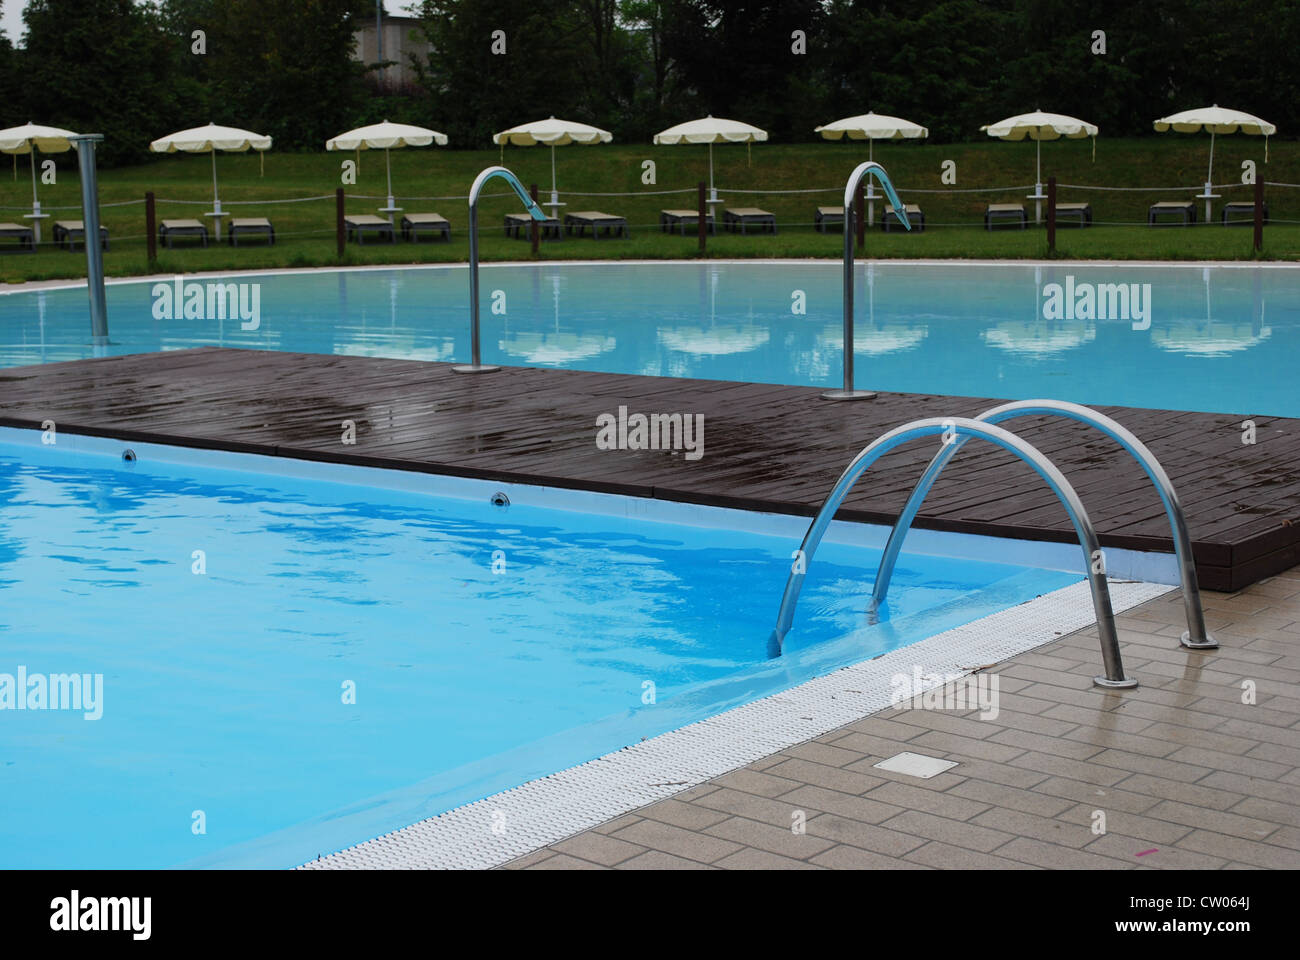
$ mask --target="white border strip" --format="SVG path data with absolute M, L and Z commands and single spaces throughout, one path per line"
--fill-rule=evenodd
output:
M 497 866 L 782 750 L 829 732 L 890 706 L 890 677 L 911 674 L 918 664 L 923 674 L 968 675 L 976 665 L 999 662 L 1094 623 L 1087 583 L 1081 582 L 896 650 L 607 755 L 464 806 L 303 865 L 300 869 L 481 869 Z M 1110 585 L 1115 612 L 1119 613 L 1169 591 L 1166 585 L 1118 582 Z
M 978 259 L 957 258 L 925 259 L 883 257 L 858 261 L 878 266 L 945 266 L 955 264 L 973 266 L 1047 266 L 1064 268 L 1117 267 L 1206 268 L 1300 270 L 1300 264 L 1287 262 L 1224 261 L 1096 260 Z M 823 265 L 840 269 L 842 260 L 830 258 L 729 258 L 701 260 L 655 259 L 551 260 L 539 261 L 495 261 L 480 264 L 482 270 L 502 267 L 684 265 Z M 181 274 L 187 278 L 226 278 L 387 271 L 398 270 L 405 271 L 467 269 L 468 262 L 453 262 L 374 264 L 344 267 L 276 268 L 234 271 L 195 271 Z M 0 290 L 0 296 L 17 293 L 74 289 L 86 289 L 86 282 L 51 280 L 4 285 Z M 148 284 L 175 279 L 176 273 L 107 278 L 106 286 L 130 284 Z

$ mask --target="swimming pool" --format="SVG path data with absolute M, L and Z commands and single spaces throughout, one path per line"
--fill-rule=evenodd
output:
M 49 448 L 32 431 L 0 430 L 0 671 L 0 741 L 0 867 L 291 866 L 614 750 L 1080 581 L 1074 573 L 916 552 L 903 556 L 884 623 L 864 624 L 865 587 L 880 553 L 850 535 L 824 544 L 810 573 L 786 657 L 767 661 L 764 648 L 802 520 L 674 505 L 691 523 L 648 517 L 648 503 L 627 498 L 136 444 L 127 463 L 120 442 L 64 434 Z M 55 676 L 88 676 L 80 709 L 51 709 Z M 19 673 L 46 689 L 45 708 L 15 709 Z
M 1271 265 L 1199 265 L 918 263 L 889 261 L 858 266 L 857 385 L 882 390 L 1019 399 L 1048 396 L 1082 403 L 1300 417 L 1300 397 L 1290 372 L 1300 348 L 1300 268 Z M 486 265 L 482 272 L 483 360 L 487 363 L 565 367 L 598 371 L 823 386 L 838 386 L 842 360 L 841 265 L 831 262 L 769 262 L 542 264 Z M 257 329 L 228 318 L 155 319 L 153 282 L 114 283 L 108 288 L 111 353 L 133 353 L 209 345 L 466 362 L 469 358 L 466 268 L 440 266 L 265 274 L 228 279 L 260 285 Z M 84 288 L 0 295 L 0 367 L 90 357 L 87 297 Z

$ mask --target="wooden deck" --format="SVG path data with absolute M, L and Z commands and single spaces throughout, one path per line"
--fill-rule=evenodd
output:
M 854 404 L 820 401 L 814 388 L 521 368 L 480 376 L 455 375 L 445 363 L 204 348 L 0 370 L 0 425 L 30 427 L 52 418 L 60 431 L 569 487 L 751 509 L 812 514 L 851 457 L 882 432 L 918 416 L 974 416 L 996 400 L 894 393 Z M 1229 592 L 1300 563 L 1300 421 L 1256 416 L 1257 444 L 1242 444 L 1241 416 L 1101 407 L 1132 430 L 1160 458 L 1185 503 L 1202 586 Z M 1168 526 L 1158 497 L 1140 469 L 1110 441 L 1083 425 L 1055 419 L 1026 418 L 1009 425 L 1054 460 L 1079 491 L 1106 546 L 1171 551 Z M 1065 512 L 1039 478 L 1010 454 L 973 442 L 937 483 L 916 525 L 945 530 L 1049 540 L 1074 540 Z M 601 451 L 595 446 L 596 418 L 622 405 L 631 412 L 705 415 L 704 456 L 695 462 L 668 451 Z M 861 481 L 839 515 L 851 519 L 890 523 L 936 444 L 925 439 L 890 454 Z M 356 445 L 343 445 L 341 423 L 348 418 L 358 424 Z

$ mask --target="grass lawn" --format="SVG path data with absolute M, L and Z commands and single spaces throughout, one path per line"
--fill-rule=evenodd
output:
M 276 225 L 277 245 L 160 248 L 156 264 L 147 263 L 144 203 L 110 207 L 156 192 L 159 218 L 198 217 L 211 207 L 211 169 L 208 155 L 162 157 L 146 165 L 100 171 L 101 216 L 113 239 L 104 260 L 108 276 L 217 270 L 466 260 L 468 253 L 465 199 L 431 199 L 465 194 L 476 172 L 502 158 L 498 150 L 463 151 L 417 147 L 391 153 L 398 205 L 411 212 L 437 211 L 452 221 L 452 242 L 350 245 L 341 261 L 335 252 L 333 191 L 340 183 L 341 162 L 356 154 L 266 154 L 264 176 L 254 154 L 219 154 L 217 164 L 223 206 L 237 216 L 268 216 Z M 922 205 L 928 221 L 924 234 L 869 232 L 865 253 L 873 257 L 1035 258 L 1047 256 L 1045 229 L 983 231 L 982 216 L 986 202 L 1022 202 L 1033 215 L 1026 188 L 1034 179 L 1034 143 L 992 141 L 953 145 L 877 144 L 876 159 L 888 169 L 905 201 Z M 708 176 L 706 146 L 611 145 L 558 147 L 555 158 L 559 185 L 568 210 L 597 209 L 627 217 L 633 233 L 629 239 L 567 239 L 542 244 L 541 259 L 697 257 L 697 239 L 659 233 L 657 212 L 663 207 L 695 207 L 695 184 Z M 813 230 L 813 213 L 817 205 L 839 205 L 846 174 L 868 154 L 862 143 L 754 144 L 715 147 L 715 177 L 727 206 L 759 206 L 776 214 L 781 233 L 710 236 L 708 257 L 840 257 L 842 239 Z M 1148 229 L 1146 207 L 1155 200 L 1186 199 L 1197 190 L 1089 192 L 1061 187 L 1061 202 L 1087 200 L 1093 207 L 1095 227 L 1058 230 L 1057 257 L 1106 259 L 1249 259 L 1254 255 L 1250 228 Z M 1098 140 L 1095 163 L 1088 140 L 1044 143 L 1042 169 L 1064 183 L 1128 187 L 1189 187 L 1205 180 L 1209 137 L 1170 134 L 1138 139 Z M 40 185 L 46 242 L 35 255 L 8 251 L 14 241 L 3 240 L 0 275 L 3 282 L 84 277 L 86 256 L 49 246 L 53 218 L 81 219 L 80 194 L 73 154 L 58 156 L 58 183 Z M 1260 137 L 1218 137 L 1215 155 L 1215 181 L 1237 182 L 1245 159 L 1255 160 L 1261 179 L 1300 184 L 1300 142 L 1272 142 L 1267 166 Z M 1267 188 L 1272 224 L 1265 229 L 1264 259 L 1300 260 L 1300 189 Z M 501 236 L 501 216 L 519 208 L 513 197 L 484 199 L 479 206 L 482 260 L 528 259 L 529 244 Z M 358 184 L 347 185 L 349 213 L 374 213 L 384 200 L 384 157 L 372 150 L 361 154 Z M 0 219 L 18 222 L 30 209 L 31 187 L 26 158 L 17 158 L 16 178 L 0 178 Z M 550 183 L 550 150 L 506 147 L 503 161 L 526 183 L 539 183 L 543 200 Z M 233 202 L 328 195 L 328 200 L 228 207 Z M 1251 198 L 1251 186 L 1225 188 L 1216 204 Z M 940 183 L 941 164 L 955 161 L 957 184 Z M 656 184 L 641 183 L 645 160 L 656 162 Z M 826 192 L 744 194 L 740 190 L 804 190 L 827 187 Z M 563 193 L 565 187 L 592 193 L 625 193 L 631 196 L 579 196 Z M 1001 193 L 959 193 L 954 191 L 1007 186 Z M 688 193 L 655 196 L 654 191 L 680 190 Z

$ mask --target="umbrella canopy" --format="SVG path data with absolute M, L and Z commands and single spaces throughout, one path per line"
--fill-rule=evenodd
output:
M 326 151 L 357 151 L 365 149 L 385 149 L 389 207 L 394 208 L 389 151 L 393 148 L 428 146 L 435 143 L 441 147 L 449 142 L 446 135 L 434 130 L 407 124 L 395 123 L 386 120 L 382 122 L 354 129 L 338 135 L 326 142 Z
M 212 167 L 214 198 L 214 211 L 220 212 L 216 174 L 215 157 L 216 151 L 245 152 L 250 149 L 262 152 L 271 148 L 273 138 L 246 130 L 209 123 L 205 126 L 186 129 L 155 140 L 149 144 L 152 152 L 167 153 L 183 152 L 194 153 L 210 152 L 212 156 Z
M 33 211 L 38 213 L 39 205 L 34 168 L 35 152 L 54 153 L 65 152 L 73 148 L 69 138 L 76 136 L 74 132 L 60 128 L 29 123 L 21 126 L 0 130 L 0 152 L 16 155 L 29 154 L 31 158 L 33 201 Z
M 1213 105 L 1207 108 L 1199 108 L 1185 111 L 1155 120 L 1154 129 L 1159 132 L 1173 131 L 1185 133 L 1210 132 L 1211 136 L 1210 160 L 1206 184 L 1212 183 L 1214 137 L 1218 134 L 1246 133 L 1252 135 L 1263 135 L 1265 139 L 1265 159 L 1267 163 L 1267 137 L 1276 133 L 1276 126 L 1250 114 Z
M 869 159 L 872 159 L 874 139 L 896 140 L 928 138 L 928 128 L 897 117 L 869 112 L 865 114 L 840 119 L 814 129 L 826 140 L 843 140 L 869 140 Z
M 551 149 L 552 183 L 550 205 L 558 206 L 558 193 L 556 182 L 554 147 L 572 144 L 594 145 L 613 141 L 611 133 L 593 126 L 551 116 L 547 119 L 519 125 L 494 134 L 493 142 L 503 147 L 507 143 L 519 146 L 548 145 Z
M 993 124 L 980 127 L 991 137 L 1012 141 L 1019 141 L 1028 138 L 1038 142 L 1037 152 L 1036 183 L 1041 184 L 1041 141 L 1063 138 L 1077 139 L 1088 137 L 1094 138 L 1094 159 L 1095 155 L 1095 140 L 1099 127 L 1076 118 L 1036 110 L 1029 113 L 1013 116 Z
M 713 185 L 713 166 L 712 147 L 714 143 L 742 143 L 765 142 L 768 138 L 766 131 L 742 122 L 708 115 L 704 118 L 690 121 L 665 129 L 653 137 L 653 144 L 709 144 L 710 184 L 711 199 L 716 199 L 716 192 Z

